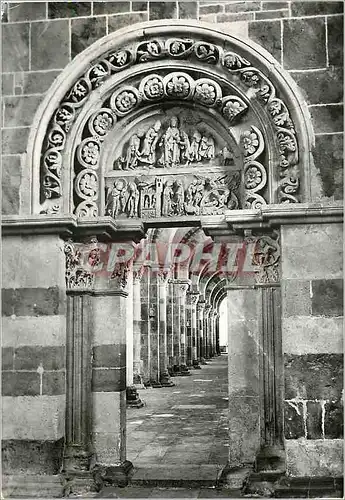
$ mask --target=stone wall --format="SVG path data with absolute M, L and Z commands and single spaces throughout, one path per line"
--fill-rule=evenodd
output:
M 65 432 L 65 375 L 66 305 L 64 275 L 64 258 L 62 244 L 57 236 L 23 237 L 6 237 L 3 242 L 2 334 L 2 379 L 3 413 L 2 427 L 3 469 L 5 473 L 24 471 L 31 473 L 57 474 L 61 466 L 63 439 Z
M 335 225 L 304 225 L 296 227 L 286 226 L 282 228 L 282 325 L 283 349 L 285 360 L 285 417 L 284 421 L 288 471 L 292 476 L 341 475 L 343 464 L 342 454 L 343 446 L 343 338 L 342 330 L 343 316 L 342 247 L 341 226 Z
M 198 19 L 203 22 L 214 23 L 221 29 L 229 33 L 249 38 L 269 51 L 297 82 L 307 101 L 316 136 L 315 141 L 314 160 L 322 186 L 322 196 L 337 199 L 342 198 L 342 72 L 343 3 L 335 1 L 288 1 L 284 2 L 266 1 L 185 1 L 143 2 L 139 1 L 93 2 L 37 2 L 9 3 L 3 14 L 3 116 L 3 188 L 2 209 L 5 214 L 27 213 L 30 209 L 30 173 L 26 169 L 25 154 L 30 127 L 33 123 L 34 114 L 48 89 L 56 77 L 75 56 L 101 37 L 118 29 L 141 21 L 164 19 Z

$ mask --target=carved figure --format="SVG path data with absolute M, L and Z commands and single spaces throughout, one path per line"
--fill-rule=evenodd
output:
M 155 123 L 146 133 L 143 145 L 143 148 L 141 152 L 141 162 L 146 164 L 150 166 L 154 166 L 156 159 L 156 147 L 158 140 L 158 133 L 161 127 L 161 123 L 158 119 Z
M 187 214 L 194 214 L 199 215 L 199 207 L 203 194 L 203 181 L 195 179 L 189 186 L 186 191 L 186 196 L 184 208 Z
M 202 137 L 199 149 L 199 154 L 200 158 L 206 160 L 210 160 L 214 158 L 215 156 L 215 146 L 214 139 L 211 137 L 202 136 Z
M 160 145 L 164 147 L 163 155 L 160 161 L 165 167 L 176 167 L 180 163 L 181 143 L 181 139 L 180 132 L 178 128 L 179 123 L 177 117 L 173 116 L 170 121 L 170 125 L 165 133 L 162 138 Z
M 193 203 L 195 206 L 199 206 L 201 201 L 203 197 L 205 186 L 205 181 L 201 179 L 199 179 L 196 186 L 196 191 L 194 197 Z
M 183 131 L 180 132 L 181 136 L 181 142 L 180 140 L 181 151 L 181 156 L 182 162 L 183 160 L 187 166 L 189 162 L 189 161 L 190 141 L 187 133 Z
M 162 216 L 168 216 L 172 215 L 172 202 L 174 193 L 173 186 L 173 181 L 167 181 L 164 188 L 163 195 L 162 212 Z
M 207 141 L 208 146 L 207 153 L 206 157 L 210 160 L 214 159 L 215 157 L 215 143 L 213 137 L 209 136 L 211 137 L 208 137 L 208 143 Z
M 199 149 L 201 140 L 201 136 L 200 132 L 197 130 L 193 133 L 192 137 L 192 141 L 188 152 L 188 158 L 190 162 L 198 162 L 202 159 L 199 153 Z
M 113 187 L 109 193 L 107 198 L 106 209 L 106 213 L 110 215 L 114 218 L 118 216 L 120 212 L 124 210 L 124 197 L 126 196 L 125 187 L 125 181 L 121 180 L 114 181 Z
M 138 161 L 141 155 L 140 150 L 139 152 L 140 146 L 140 139 L 138 135 L 134 134 L 131 138 L 129 144 L 129 146 L 127 150 L 126 163 L 126 169 L 135 169 L 138 165 Z
M 183 185 L 181 180 L 177 180 L 176 183 L 175 199 L 174 210 L 175 214 L 178 215 L 183 213 L 184 201 L 184 192 Z
M 135 183 L 136 182 L 130 182 L 128 185 L 128 189 L 129 195 L 127 203 L 127 212 L 129 217 L 134 217 L 138 215 L 139 193 L 139 192 Z
M 226 146 L 224 146 L 224 148 L 219 152 L 219 156 L 222 158 L 223 164 L 224 166 L 228 166 L 233 164 L 234 163 L 234 159 L 232 151 Z

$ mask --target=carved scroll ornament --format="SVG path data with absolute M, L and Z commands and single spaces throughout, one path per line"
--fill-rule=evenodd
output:
M 238 76 L 243 87 L 250 87 L 256 98 L 266 109 L 276 132 L 276 140 L 280 151 L 279 169 L 280 181 L 278 191 L 279 202 L 298 202 L 299 174 L 295 166 L 298 162 L 298 147 L 294 125 L 284 102 L 276 96 L 276 92 L 271 80 L 248 61 L 236 53 L 224 51 L 222 47 L 207 42 L 178 38 L 169 38 L 165 40 L 152 40 L 139 43 L 133 48 L 127 47 L 111 52 L 95 63 L 73 85 L 53 115 L 51 124 L 47 132 L 41 156 L 42 166 L 41 198 L 54 200 L 49 208 L 42 208 L 42 213 L 55 213 L 60 211 L 60 200 L 62 193 L 61 172 L 63 151 L 66 145 L 67 135 L 79 112 L 92 92 L 113 75 L 139 63 L 148 62 L 166 58 L 180 60 L 192 59 L 211 66 L 217 66 L 230 73 Z M 96 138 L 88 154 L 80 155 L 90 169 L 96 168 L 98 146 L 119 117 L 124 116 L 145 101 L 150 102 L 165 98 L 192 99 L 202 105 L 210 107 L 220 106 L 221 113 L 230 123 L 246 110 L 246 104 L 239 98 L 235 96 L 220 97 L 218 84 L 204 79 L 192 83 L 190 75 L 175 74 L 163 78 L 158 75 L 151 75 L 141 82 L 140 89 L 130 88 L 120 90 L 113 96 L 111 109 L 102 109 L 89 123 L 91 134 Z M 97 203 L 86 198 L 76 212 L 78 216 L 97 216 Z M 98 175 L 88 172 L 89 177 L 82 182 L 88 187 L 79 190 L 85 197 L 88 190 L 94 193 Z
M 263 135 L 257 127 L 252 126 L 249 130 L 243 132 L 240 139 L 241 144 L 244 156 L 244 175 L 245 197 L 245 208 L 250 208 L 257 209 L 267 204 L 266 201 L 260 193 L 265 187 L 267 183 L 267 174 L 264 166 L 257 160 L 264 151 L 264 142 Z

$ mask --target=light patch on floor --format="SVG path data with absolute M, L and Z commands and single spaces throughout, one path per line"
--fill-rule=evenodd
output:
M 209 379 L 195 379 L 192 381 L 197 382 L 213 382 L 213 380 Z
M 172 407 L 172 409 L 216 409 L 216 405 L 202 405 L 194 404 L 192 405 L 177 405 Z
M 155 414 L 157 415 L 152 415 L 151 419 L 152 418 L 163 417 L 163 418 L 168 417 L 174 417 L 177 415 L 173 414 Z
M 141 424 L 145 421 L 141 420 L 137 420 L 139 421 L 129 421 L 128 424 L 130 425 L 137 424 Z

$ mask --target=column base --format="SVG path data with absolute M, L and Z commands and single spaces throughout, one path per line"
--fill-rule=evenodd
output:
M 206 358 L 201 357 L 200 360 L 200 364 L 203 365 L 207 365 L 207 363 L 205 359 Z
M 151 388 L 152 388 L 151 383 L 151 381 L 149 380 L 147 380 L 143 382 L 143 384 L 146 389 Z
M 168 366 L 167 371 L 168 369 L 168 373 L 170 377 L 175 377 L 176 375 L 174 371 L 174 370 L 173 366 Z
M 180 371 L 179 376 L 190 376 L 191 374 L 188 368 L 185 364 L 181 364 L 183 365 L 180 365 Z
M 124 487 L 128 485 L 130 478 L 133 473 L 133 464 L 127 460 L 116 465 L 106 465 L 98 464 L 95 466 L 94 473 L 97 484 L 102 484 L 102 487 L 107 486 L 117 486 Z
M 144 384 L 143 383 L 143 379 L 141 375 L 139 374 L 134 374 L 133 377 L 133 386 L 137 389 L 145 388 Z
M 97 493 L 102 489 L 103 483 L 99 479 L 93 472 L 89 471 L 77 471 L 73 472 L 69 472 L 64 474 L 65 482 L 64 480 L 63 495 L 64 497 L 75 496 L 86 498 L 95 497 Z
M 162 388 L 162 386 L 160 382 L 155 380 L 150 380 L 151 387 L 154 388 Z
M 175 385 L 171 380 L 168 372 L 166 372 L 162 374 L 160 380 L 162 387 L 174 387 Z
M 144 406 L 144 404 L 140 398 L 136 387 L 132 386 L 128 386 L 126 390 L 126 403 L 127 407 L 138 408 L 140 408 Z
M 79 445 L 67 444 L 63 456 L 63 472 L 65 476 L 69 475 L 82 474 L 89 472 L 92 460 L 92 453 L 83 447 Z
M 219 486 L 226 489 L 237 490 L 242 490 L 246 483 L 249 477 L 253 470 L 253 468 L 249 466 L 237 467 L 231 467 L 230 464 L 227 464 L 222 471 L 219 478 L 218 483 Z
M 256 457 L 255 466 L 255 472 L 270 472 L 272 471 L 277 472 L 281 472 L 285 473 L 286 468 L 285 457 L 286 457 L 285 452 L 283 448 L 279 446 L 266 446 L 261 449 Z
M 198 360 L 193 360 L 193 368 L 196 369 L 201 369 L 201 367 Z

